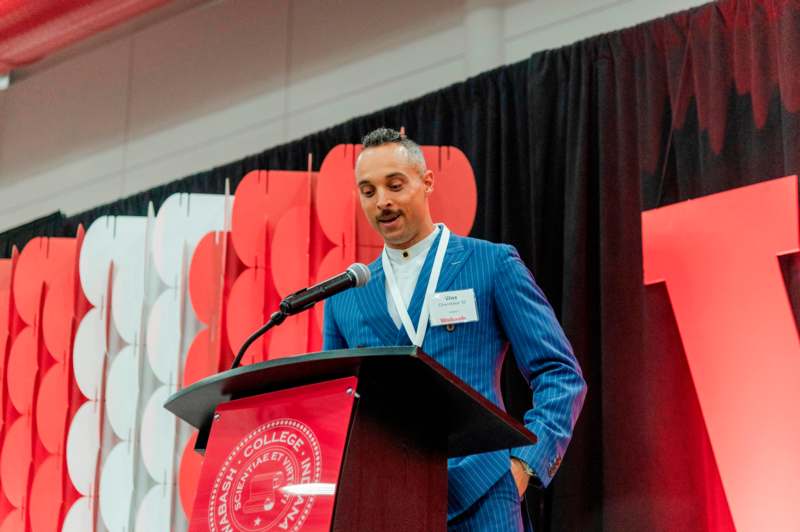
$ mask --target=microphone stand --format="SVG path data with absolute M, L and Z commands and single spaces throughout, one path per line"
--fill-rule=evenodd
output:
M 311 308 L 319 301 L 350 287 L 349 285 L 342 285 L 343 282 L 348 282 L 357 286 L 364 284 L 368 281 L 370 272 L 364 264 L 355 263 L 343 274 L 330 279 L 313 287 L 301 289 L 283 299 L 279 306 L 279 310 L 273 313 L 268 322 L 249 336 L 240 349 L 231 365 L 231 369 L 238 368 L 246 351 L 252 344 L 256 340 L 274 326 L 280 325 L 289 316 L 303 312 Z M 320 292 L 304 299 L 297 297 L 313 289 Z M 347 281 L 341 280 L 347 276 Z
M 273 327 L 281 324 L 289 315 L 280 310 L 273 313 L 267 323 L 251 334 L 243 344 L 236 356 L 231 366 L 231 370 L 237 368 L 241 363 L 241 361 L 247 349 L 260 337 Z

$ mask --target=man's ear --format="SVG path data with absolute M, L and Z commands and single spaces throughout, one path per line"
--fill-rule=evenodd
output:
M 434 175 L 432 170 L 426 170 L 422 177 L 423 182 L 425 187 L 426 194 L 429 194 L 433 192 L 434 180 Z

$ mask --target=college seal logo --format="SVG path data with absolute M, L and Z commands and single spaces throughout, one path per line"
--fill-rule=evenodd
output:
M 242 438 L 229 454 L 215 477 L 208 505 L 208 521 L 210 532 L 258 532 L 271 530 L 292 532 L 300 530 L 311 510 L 314 500 L 314 496 L 294 494 L 295 490 L 287 489 L 301 484 L 316 483 L 320 481 L 322 468 L 320 446 L 314 432 L 303 423 L 295 419 L 281 418 L 261 425 Z

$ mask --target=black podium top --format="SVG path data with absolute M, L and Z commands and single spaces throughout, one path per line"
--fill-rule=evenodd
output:
M 359 377 L 358 393 L 413 395 L 418 405 L 420 398 L 424 399 L 425 409 L 419 414 L 446 426 L 448 438 L 448 456 L 452 457 L 533 444 L 537 441 L 535 435 L 430 357 L 413 346 L 340 350 L 283 358 L 241 367 L 211 376 L 173 394 L 165 404 L 165 408 L 201 431 L 198 449 L 204 449 L 203 432 L 208 430 L 216 407 L 228 401 L 307 384 L 349 376 Z

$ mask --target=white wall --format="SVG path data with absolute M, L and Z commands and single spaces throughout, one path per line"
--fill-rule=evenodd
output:
M 21 79 L 0 95 L 0 232 L 60 209 L 69 215 L 286 142 L 354 117 L 425 94 L 501 64 L 521 60 L 536 51 L 565 45 L 589 36 L 621 28 L 701 4 L 706 0 L 407 0 L 400 2 L 361 0 L 224 0 L 186 11 Z

